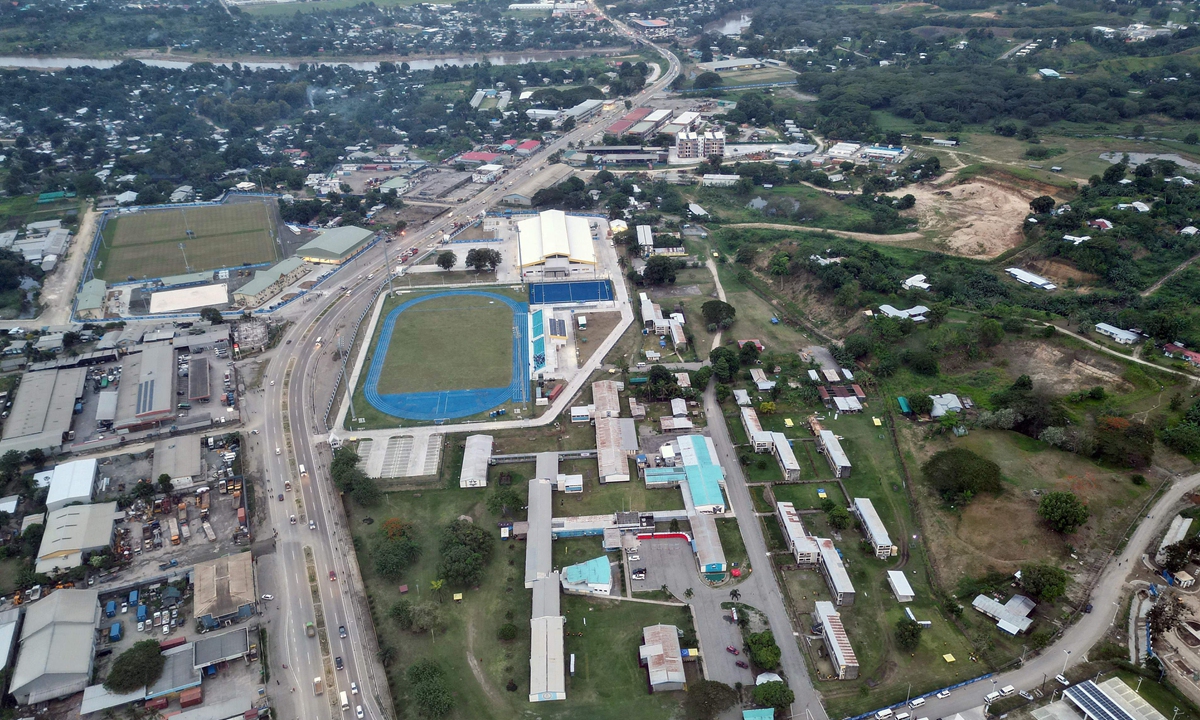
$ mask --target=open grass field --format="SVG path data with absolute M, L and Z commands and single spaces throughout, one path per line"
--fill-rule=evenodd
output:
M 481 527 L 494 527 L 498 517 L 486 512 L 483 491 L 467 491 L 456 488 L 387 494 L 382 505 L 368 512 L 356 507 L 351 509 L 354 538 L 381 644 L 395 649 L 395 659 L 387 670 L 400 719 L 419 718 L 403 675 L 408 666 L 420 659 L 435 659 L 444 669 L 456 705 L 446 717 L 450 720 L 498 720 L 535 715 L 546 720 L 657 720 L 672 716 L 683 696 L 679 693 L 650 695 L 636 657 L 642 626 L 662 622 L 676 624 L 687 633 L 691 631 L 690 618 L 682 608 L 563 596 L 562 603 L 567 633 L 564 652 L 576 654 L 576 674 L 567 678 L 567 701 L 530 706 L 527 699 L 529 688 L 529 619 L 532 595 L 523 587 L 524 543 L 499 543 L 479 588 L 452 588 L 452 592 L 464 592 L 463 603 L 438 602 L 446 623 L 436 636 L 403 631 L 388 616 L 388 611 L 400 597 L 396 587 L 405 583 L 410 589 L 405 598 L 416 604 L 430 600 L 430 581 L 438 578 L 438 538 L 442 527 L 461 515 L 469 515 Z M 388 580 L 376 574 L 370 551 L 383 520 L 393 517 L 410 522 L 423 551 L 419 560 L 397 580 Z M 496 638 L 497 627 L 511 620 L 520 629 L 516 641 L 504 642 Z M 595 557 L 590 548 L 567 545 L 562 550 L 580 550 L 572 555 Z M 513 488 L 524 495 L 524 481 L 514 481 Z M 510 679 L 518 686 L 513 693 L 504 689 Z M 370 526 L 361 521 L 368 515 L 376 521 Z
M 402 312 L 395 323 L 383 373 L 379 382 L 379 392 L 388 394 L 498 387 L 509 385 L 512 371 L 512 310 L 503 303 L 477 296 L 449 296 L 425 301 Z
M 96 255 L 95 276 L 110 281 L 123 281 L 130 277 L 141 279 L 183 274 L 190 270 L 195 272 L 275 261 L 278 257 L 272 214 L 265 203 L 250 202 L 214 206 L 147 211 L 118 217 L 108 222 L 102 234 L 103 242 Z

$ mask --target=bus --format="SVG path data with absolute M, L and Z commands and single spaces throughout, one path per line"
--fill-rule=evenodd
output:
M 347 695 L 346 691 L 340 691 L 341 708 L 344 710 L 349 710 L 350 706 Z

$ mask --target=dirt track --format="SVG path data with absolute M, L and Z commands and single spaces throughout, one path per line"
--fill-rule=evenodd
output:
M 43 311 L 37 319 L 44 325 L 64 325 L 70 322 L 72 305 L 76 289 L 94 238 L 95 223 L 99 213 L 90 209 L 84 212 L 79 228 L 70 245 L 66 256 L 59 264 L 58 268 L 47 277 L 40 295 Z
M 886 235 L 846 231 L 788 224 L 766 223 L 735 223 L 722 226 L 734 228 L 769 229 L 791 231 L 799 231 L 822 232 L 851 239 L 877 243 L 893 243 L 910 242 L 924 240 L 925 236 L 918 232 L 912 232 Z

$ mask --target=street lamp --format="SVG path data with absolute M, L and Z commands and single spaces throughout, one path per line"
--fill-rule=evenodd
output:
M 1065 674 L 1069 660 L 1069 657 L 1072 651 L 1068 650 L 1063 650 L 1066 656 L 1064 660 L 1064 664 L 1063 668 L 1062 673 Z

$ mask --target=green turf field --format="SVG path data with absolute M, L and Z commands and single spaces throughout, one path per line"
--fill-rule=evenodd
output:
M 512 376 L 512 310 L 503 303 L 476 296 L 448 296 L 422 302 L 402 312 L 395 324 L 378 391 L 385 394 L 499 387 L 508 385 Z
M 110 281 L 123 281 L 132 276 L 137 279 L 168 276 L 189 272 L 183 257 L 194 272 L 237 266 L 247 263 L 271 262 L 278 259 L 272 215 L 265 203 L 250 202 L 215 206 L 146 211 L 111 219 L 105 226 L 102 246 L 97 254 L 96 277 Z M 190 229 L 194 235 L 190 239 L 186 231 Z

